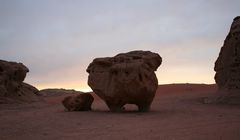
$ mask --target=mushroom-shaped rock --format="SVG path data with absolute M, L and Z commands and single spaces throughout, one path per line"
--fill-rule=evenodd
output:
M 123 53 L 119 54 L 113 57 L 98 58 L 94 59 L 92 63 L 88 66 L 87 71 L 89 73 L 88 80 L 88 84 L 97 95 L 104 100 L 107 105 L 111 111 L 122 111 L 124 104 L 134 104 L 138 106 L 139 111 L 147 111 L 149 110 L 157 89 L 158 85 L 158 81 L 156 76 L 154 72 L 161 65 L 162 59 L 158 54 L 148 51 L 131 51 L 133 52 Z
M 64 106 L 68 111 L 86 111 L 91 110 L 91 106 L 94 100 L 93 96 L 91 94 L 87 93 L 81 93 L 83 94 L 79 94 L 76 96 L 69 96 L 65 97 L 63 101 L 62 102 L 62 103 Z
M 219 94 L 223 102 L 234 102 L 239 104 L 240 102 L 240 16 L 239 16 L 234 19 L 234 20 L 231 26 L 230 31 L 226 38 L 219 54 L 219 56 L 215 63 L 215 67 L 214 70 L 216 71 L 215 80 L 218 86 L 219 90 Z

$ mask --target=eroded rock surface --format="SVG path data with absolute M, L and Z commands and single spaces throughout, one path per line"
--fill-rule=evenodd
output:
M 162 61 L 161 57 L 156 53 L 148 51 L 131 51 L 133 52 L 123 53 L 119 54 L 113 57 L 98 58 L 94 59 L 92 63 L 88 66 L 87 71 L 89 74 L 88 80 L 88 84 L 97 95 L 104 100 L 111 111 L 122 111 L 124 104 L 136 104 L 140 111 L 148 111 L 155 95 L 158 85 L 158 81 L 156 76 L 154 72 L 160 65 Z
M 234 97 L 240 97 L 240 16 L 239 16 L 234 19 L 234 20 L 231 26 L 230 31 L 225 40 L 224 43 L 223 47 L 222 47 L 218 58 L 216 62 L 215 61 L 215 66 L 214 70 L 216 71 L 215 80 L 218 86 L 219 90 L 220 96 L 224 96 L 226 97 L 221 97 L 223 102 L 227 102 L 227 100 L 232 100 L 232 99 L 236 100 L 237 98 Z M 240 98 L 239 101 L 236 101 L 240 103 Z
M 5 100 L 3 99 L 8 98 L 15 99 L 19 99 L 27 101 L 31 101 L 38 100 L 37 93 L 38 91 L 39 90 L 34 87 L 30 85 L 23 82 L 26 76 L 27 72 L 29 72 L 28 68 L 21 63 L 11 62 L 0 60 L 0 96 L 1 100 L 0 102 L 4 102 Z
M 71 96 L 65 97 L 63 101 L 62 102 L 62 103 L 64 106 L 68 111 L 86 111 L 91 110 L 91 106 L 94 100 L 93 96 L 91 94 L 87 93 L 81 93 L 83 94 L 79 94 L 76 96 Z

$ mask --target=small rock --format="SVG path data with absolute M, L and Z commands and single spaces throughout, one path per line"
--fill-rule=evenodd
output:
M 62 102 L 62 103 L 64 106 L 68 111 L 86 111 L 91 110 L 91 106 L 94 100 L 93 96 L 91 94 L 87 93 L 83 93 L 81 94 L 80 94 L 76 96 L 69 96 L 65 97 L 63 101 Z

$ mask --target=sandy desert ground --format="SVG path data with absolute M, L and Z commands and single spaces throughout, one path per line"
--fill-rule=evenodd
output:
M 202 104 L 201 99 L 205 97 L 212 96 L 216 91 L 216 85 L 172 84 L 170 85 L 163 85 L 159 86 L 156 96 L 153 102 L 151 111 L 146 113 L 136 112 L 136 107 L 133 105 L 127 105 L 126 107 L 127 111 L 120 113 L 115 113 L 109 112 L 103 101 L 96 96 L 93 105 L 93 111 L 87 112 L 67 112 L 61 104 L 61 100 L 68 95 L 47 97 L 44 98 L 44 102 L 38 102 L 30 104 L 0 104 L 0 140 L 104 140 L 108 139 L 117 140 L 125 140 L 129 139 L 144 140 L 146 139 L 155 140 L 240 140 L 240 106 L 209 104 Z

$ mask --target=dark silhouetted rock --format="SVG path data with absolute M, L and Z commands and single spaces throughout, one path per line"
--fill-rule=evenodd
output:
M 62 103 L 64 106 L 68 111 L 86 111 L 91 110 L 91 106 L 94 100 L 93 96 L 91 94 L 87 93 L 81 93 L 83 94 L 79 94 L 76 96 L 71 96 L 65 97 L 63 101 L 62 102 Z
M 94 59 L 92 63 L 88 66 L 87 71 L 89 74 L 88 80 L 88 84 L 97 95 L 104 100 L 111 111 L 122 111 L 124 104 L 136 104 L 140 111 L 148 111 L 155 95 L 158 85 L 158 81 L 156 76 L 154 72 L 160 65 L 162 61 L 161 57 L 157 53 L 153 53 L 149 51 L 131 51 L 133 52 L 123 53 L 119 54 L 114 57 L 98 58 Z
M 219 98 L 219 102 L 234 103 L 240 103 L 240 18 L 239 16 L 234 19 L 234 20 L 231 26 L 230 31 L 225 40 L 224 43 L 223 47 L 222 47 L 218 58 L 216 62 L 215 61 L 215 66 L 214 70 L 216 71 L 215 80 L 217 84 L 219 89 L 219 93 L 220 97 Z
M 38 93 L 38 89 L 30 85 L 23 82 L 26 76 L 26 73 L 29 72 L 28 68 L 21 63 L 11 62 L 0 60 L 0 94 L 1 100 L 0 102 L 3 103 L 5 98 L 18 99 L 18 100 L 29 101 L 33 101 L 38 100 L 37 93 Z

